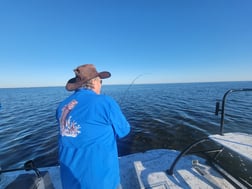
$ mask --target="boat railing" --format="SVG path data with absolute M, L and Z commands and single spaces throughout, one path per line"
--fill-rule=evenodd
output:
M 216 102 L 215 115 L 216 115 L 220 114 L 218 113 L 221 112 L 220 130 L 220 135 L 223 135 L 224 122 L 225 112 L 225 107 L 226 99 L 228 95 L 234 92 L 241 92 L 248 91 L 252 91 L 252 88 L 242 88 L 240 89 L 231 89 L 227 91 L 224 95 L 222 99 L 221 105 L 221 109 L 220 106 L 220 102 L 218 101 Z
M 183 156 L 188 152 L 194 147 L 201 143 L 206 142 L 204 141 L 208 141 L 211 140 L 207 137 L 208 138 L 203 138 L 199 140 L 195 141 L 195 142 L 188 146 L 182 151 L 179 154 L 176 158 L 171 165 L 169 169 L 166 170 L 166 173 L 170 175 L 173 175 L 174 171 L 174 169 L 177 163 L 182 157 Z

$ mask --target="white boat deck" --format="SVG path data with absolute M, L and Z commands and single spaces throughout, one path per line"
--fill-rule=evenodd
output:
M 173 176 L 165 173 L 179 153 L 180 152 L 173 150 L 159 149 L 161 150 L 153 150 L 142 153 L 138 153 L 121 157 L 119 158 L 121 178 L 121 185 L 122 189 L 164 189 L 168 188 L 175 189 L 196 189 L 203 188 L 214 189 L 218 188 L 227 189 L 232 189 L 236 188 L 226 180 L 214 169 L 205 164 L 205 160 L 197 156 L 191 155 L 182 157 L 175 167 Z M 46 176 L 43 176 L 43 179 L 37 183 L 38 189 L 61 189 L 59 167 L 55 166 L 56 167 L 38 168 L 42 172 L 46 171 Z M 17 181 L 18 177 L 22 176 L 23 174 L 30 175 L 30 179 L 35 177 L 33 171 L 25 172 L 27 171 L 17 171 L 13 172 L 8 172 L 1 175 L 1 179 L 0 188 L 9 188 L 14 189 L 9 184 L 14 182 L 12 181 Z M 15 185 L 15 188 L 23 188 L 19 185 Z
M 251 135 L 244 133 L 226 133 L 223 135 L 217 135 L 219 134 L 214 135 L 210 135 L 209 138 L 227 148 L 231 150 L 236 152 L 242 156 L 249 159 L 250 160 L 252 160 L 252 135 Z
M 170 166 L 179 153 L 178 151 L 161 149 L 162 150 L 154 150 L 148 151 L 144 153 L 139 153 L 126 156 L 120 158 L 121 176 L 121 184 L 123 189 L 148 189 L 164 189 L 168 188 L 175 189 L 186 189 L 192 188 L 196 189 L 203 188 L 207 188 L 209 189 L 214 188 L 231 189 L 235 187 L 222 177 L 216 170 L 205 164 L 205 160 L 197 156 L 191 155 L 186 156 L 182 157 L 175 167 L 173 175 L 169 175 L 165 172 Z

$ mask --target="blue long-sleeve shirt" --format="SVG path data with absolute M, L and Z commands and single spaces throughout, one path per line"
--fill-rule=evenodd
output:
M 130 130 L 130 126 L 117 103 L 110 97 L 105 95 L 98 95 L 91 90 L 79 89 L 61 103 L 57 110 L 56 116 L 60 126 L 59 145 L 59 157 L 61 173 L 61 176 L 63 188 L 70 189 L 99 189 L 113 189 L 117 187 L 120 182 L 118 155 L 116 141 L 116 137 L 122 138 L 128 134 Z

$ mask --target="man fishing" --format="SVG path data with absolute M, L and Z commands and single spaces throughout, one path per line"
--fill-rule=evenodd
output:
M 69 80 L 66 85 L 66 90 L 75 92 L 59 104 L 56 113 L 56 117 L 58 121 L 60 130 L 59 139 L 59 157 L 62 185 L 64 189 L 104 189 L 115 189 L 119 187 L 120 183 L 120 178 L 118 156 L 116 140 L 117 137 L 121 138 L 127 135 L 130 131 L 130 126 L 117 103 L 111 97 L 100 94 L 103 79 L 109 78 L 111 75 L 108 71 L 98 72 L 93 64 L 86 64 L 78 67 L 74 70 L 75 74 L 75 77 Z

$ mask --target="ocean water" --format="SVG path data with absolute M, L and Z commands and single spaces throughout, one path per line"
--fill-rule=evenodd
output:
M 118 141 L 118 150 L 120 156 L 138 152 L 143 152 L 150 149 L 165 148 L 180 150 L 184 149 L 187 145 L 197 140 L 210 134 L 219 133 L 220 117 L 214 114 L 216 100 L 221 100 L 225 92 L 230 89 L 252 88 L 252 82 L 217 82 L 215 83 L 200 83 L 166 84 L 130 85 L 104 85 L 102 89 L 102 93 L 111 96 L 120 104 L 121 108 L 131 125 L 131 131 L 129 135 L 123 139 Z M 62 87 L 45 87 L 43 88 L 22 88 L 0 89 L 0 165 L 2 169 L 16 168 L 21 167 L 26 160 L 33 159 L 37 166 L 47 166 L 57 164 L 57 144 L 58 128 L 55 116 L 55 111 L 59 102 L 71 94 Z M 227 132 L 235 131 L 244 132 L 252 134 L 252 92 L 246 92 L 242 93 L 233 93 L 227 97 L 226 113 L 224 131 Z M 252 175 L 247 169 L 246 173 Z M 237 169 L 241 166 L 237 165 Z

